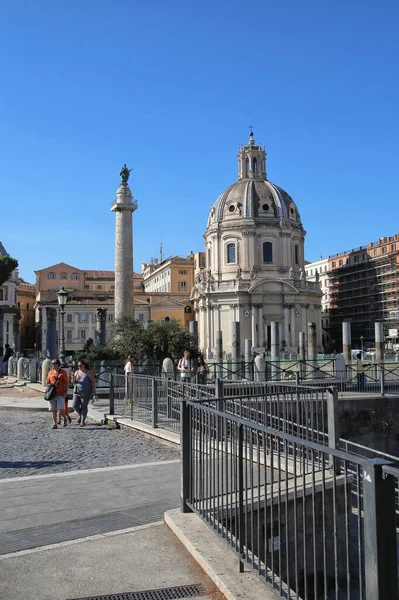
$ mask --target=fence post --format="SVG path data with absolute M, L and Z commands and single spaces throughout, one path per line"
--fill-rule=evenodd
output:
M 327 406 L 328 447 L 335 449 L 339 449 L 339 420 L 338 397 L 338 392 L 337 388 L 327 388 L 326 392 Z M 330 468 L 333 469 L 336 474 L 340 474 L 340 467 L 339 460 L 335 457 L 330 457 Z
M 238 503 L 239 512 L 238 535 L 239 567 L 239 572 L 244 573 L 244 560 L 245 556 L 243 551 L 244 547 L 245 527 L 244 504 L 244 433 L 243 424 L 238 424 Z
M 187 404 L 187 400 L 183 398 L 181 401 L 181 430 L 180 437 L 181 459 L 181 512 L 186 513 L 192 512 L 192 509 L 187 505 L 187 500 L 190 496 L 190 484 L 191 462 L 191 407 Z
M 152 425 L 153 429 L 158 428 L 158 383 L 156 379 L 152 377 Z
M 383 473 L 382 466 L 388 463 L 382 459 L 371 459 L 363 468 L 363 490 L 364 532 L 365 580 L 366 598 L 374 600 L 398 600 L 399 596 L 398 589 L 398 575 L 396 529 L 395 494 L 395 482 L 393 477 L 389 476 L 385 478 Z
M 296 385 L 300 385 L 300 372 L 298 371 L 296 371 L 295 374 Z
M 109 413 L 110 415 L 114 415 L 114 374 L 112 373 L 110 374 L 109 393 Z
M 385 396 L 385 367 L 382 363 L 379 368 L 380 376 L 380 382 L 381 396 Z

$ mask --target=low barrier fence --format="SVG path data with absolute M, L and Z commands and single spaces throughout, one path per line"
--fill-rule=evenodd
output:
M 344 366 L 340 371 L 336 371 L 336 360 L 319 360 L 314 361 L 294 360 L 283 360 L 275 361 L 267 360 L 264 373 L 254 372 L 254 365 L 250 363 L 230 363 L 227 367 L 225 363 L 212 364 L 207 377 L 208 384 L 221 380 L 227 382 L 232 388 L 236 385 L 246 385 L 250 389 L 256 389 L 258 385 L 269 384 L 292 386 L 294 384 L 310 387 L 322 387 L 333 386 L 337 389 L 339 397 L 357 396 L 366 394 L 382 396 L 389 395 L 399 395 L 399 363 L 391 362 L 381 364 L 364 362 L 361 372 L 354 363 Z M 8 374 L 18 379 L 41 383 L 43 359 L 16 358 L 11 357 L 8 362 Z M 96 377 L 97 388 L 104 391 L 109 389 L 111 375 L 123 376 L 123 365 L 118 361 L 102 361 L 91 365 Z M 159 365 L 151 364 L 135 365 L 135 374 L 139 375 L 157 377 L 163 380 L 175 381 L 176 385 L 180 385 L 180 374 L 175 371 L 161 374 Z M 193 385 L 198 381 L 197 376 L 193 374 L 192 381 Z M 72 361 L 69 369 L 74 370 L 75 365 Z
M 369 600 L 398 598 L 398 583 L 395 496 L 399 471 L 385 460 L 364 458 L 254 422 L 218 409 L 217 404 L 185 398 L 182 402 L 181 430 L 182 474 L 182 511 L 195 511 L 236 554 L 240 571 L 249 567 L 280 597 L 308 600 L 318 598 L 352 598 Z M 362 493 L 352 493 L 355 480 Z
M 328 431 L 338 431 L 338 409 L 336 392 L 330 388 L 247 382 L 231 382 L 220 380 L 213 384 L 204 385 L 170 380 L 165 378 L 149 377 L 134 374 L 126 377 L 112 374 L 110 388 L 110 413 L 119 415 L 150 424 L 154 427 L 162 427 L 174 431 L 180 431 L 180 419 L 181 399 L 185 397 L 196 401 L 214 403 L 218 406 L 219 410 L 292 434 L 304 439 L 325 443 Z

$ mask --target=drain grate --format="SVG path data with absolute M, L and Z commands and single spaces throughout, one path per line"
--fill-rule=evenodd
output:
M 182 598 L 190 598 L 202 596 L 204 595 L 205 591 L 202 585 L 198 584 L 182 586 L 135 592 L 130 592 L 88 597 L 76 599 L 74 600 L 172 600 Z

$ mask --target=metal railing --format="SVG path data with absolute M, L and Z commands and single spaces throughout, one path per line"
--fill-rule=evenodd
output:
M 206 384 L 184 383 L 163 378 L 145 376 L 134 374 L 127 376 L 115 374 L 110 374 L 110 414 L 115 414 L 174 431 L 180 431 L 180 419 L 181 399 L 185 397 L 198 401 L 217 401 L 217 406 L 226 412 L 309 440 L 326 443 L 330 420 L 330 429 L 338 427 L 338 408 L 336 394 L 332 389 L 324 387 L 309 387 L 276 383 L 270 384 L 266 382 L 234 382 L 219 380 L 214 384 Z
M 280 597 L 308 600 L 319 598 L 370 600 L 398 599 L 397 545 L 395 519 L 395 492 L 399 471 L 377 459 L 371 460 L 292 435 L 216 408 L 217 404 L 184 399 L 182 403 L 181 451 L 182 455 L 182 512 L 195 511 L 236 554 L 239 568 L 249 567 Z M 352 494 L 355 476 L 362 493 Z

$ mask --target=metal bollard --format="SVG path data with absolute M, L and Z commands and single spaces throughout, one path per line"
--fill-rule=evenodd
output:
M 115 404 L 114 399 L 115 401 L 114 394 L 114 375 L 112 372 L 110 376 L 109 393 L 109 414 L 114 416 L 115 412 Z

